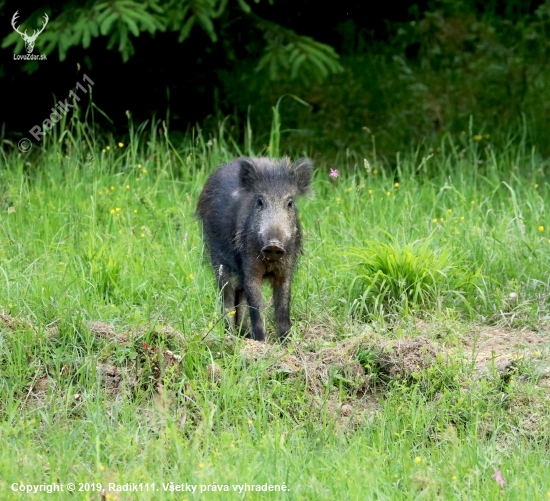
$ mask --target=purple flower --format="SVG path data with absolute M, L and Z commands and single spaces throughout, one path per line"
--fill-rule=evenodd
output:
M 493 478 L 494 478 L 496 482 L 501 486 L 499 487 L 504 487 L 505 483 L 506 483 L 504 479 L 500 470 L 496 468 L 494 468 L 494 474 L 490 477 Z
M 339 177 L 339 171 L 336 169 L 330 169 L 330 173 L 329 175 L 330 177 L 335 179 Z

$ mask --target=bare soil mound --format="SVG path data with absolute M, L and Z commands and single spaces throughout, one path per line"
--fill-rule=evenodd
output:
M 505 380 L 512 374 L 519 375 L 527 368 L 535 366 L 537 385 L 542 397 L 534 396 L 535 401 L 518 402 L 518 406 L 533 409 L 548 405 L 550 398 L 550 327 L 544 323 L 538 330 L 495 326 L 459 326 L 461 332 L 454 337 L 449 335 L 452 326 L 413 320 L 413 328 L 400 331 L 405 334 L 391 340 L 393 333 L 378 333 L 368 326 L 360 333 L 340 340 L 333 330 L 325 326 L 311 327 L 302 338 L 284 347 L 278 343 L 258 342 L 228 337 L 224 345 L 239 356 L 245 365 L 258 365 L 272 377 L 303 380 L 313 406 L 330 416 L 343 428 L 354 428 L 372 417 L 380 407 L 379 400 L 384 391 L 384 383 L 396 378 L 411 379 L 437 363 L 445 363 L 446 357 L 465 364 L 478 378 L 492 377 L 497 373 Z M 187 344 L 185 335 L 168 325 L 156 324 L 122 330 L 105 321 L 92 321 L 86 325 L 92 335 L 123 347 L 131 346 L 138 351 L 142 363 L 120 367 L 109 358 L 97 362 L 96 374 L 107 395 L 114 400 L 127 396 L 139 385 L 147 385 L 160 394 L 167 369 L 177 375 Z M 39 327 L 29 320 L 12 316 L 0 309 L 0 331 L 15 333 L 25 330 L 45 332 L 50 337 L 58 334 L 56 324 Z M 37 374 L 29 385 L 25 405 L 40 406 L 57 383 L 49 374 Z M 224 377 L 224 367 L 213 361 L 205 367 L 206 375 L 213 384 L 220 384 Z M 205 335 L 200 343 L 221 342 Z M 151 345 L 143 341 L 144 333 L 148 333 L 149 343 L 158 341 Z M 536 419 L 535 412 L 531 412 L 526 419 Z M 173 352 L 165 346 L 167 339 Z

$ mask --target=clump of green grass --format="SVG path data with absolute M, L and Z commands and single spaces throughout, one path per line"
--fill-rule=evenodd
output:
M 407 315 L 412 312 L 429 311 L 441 308 L 444 302 L 465 294 L 466 273 L 460 264 L 452 260 L 450 252 L 445 247 L 436 252 L 432 251 L 426 241 L 403 245 L 393 239 L 389 242 L 372 241 L 366 242 L 362 248 L 353 248 L 347 253 L 357 261 L 351 266 L 353 277 L 350 288 L 351 312 L 360 317 L 376 314 L 381 315 L 396 313 Z

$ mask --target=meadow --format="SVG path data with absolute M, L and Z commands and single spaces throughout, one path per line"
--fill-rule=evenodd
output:
M 398 154 L 393 167 L 379 160 L 373 146 L 360 151 L 343 150 L 330 163 L 317 154 L 312 194 L 298 201 L 305 246 L 293 287 L 291 342 L 283 348 L 276 342 L 267 306 L 269 343 L 259 344 L 224 333 L 220 303 L 194 211 L 202 185 L 215 167 L 239 155 L 281 154 L 279 129 L 275 126 L 266 149 L 248 138 L 242 146 L 221 123 L 218 134 L 204 138 L 199 131 L 175 146 L 159 125 L 131 128 L 128 139 L 97 139 L 82 125 L 47 138 L 28 153 L 5 149 L 0 157 L 0 498 L 7 500 L 28 498 L 20 489 L 37 485 L 35 499 L 114 500 L 280 499 L 403 500 L 415 499 L 550 500 L 550 371 L 550 238 L 548 161 L 527 145 L 521 132 L 495 148 L 490 133 L 470 129 Z M 48 484 L 64 484 L 64 492 L 45 493 Z M 293 158 L 315 152 L 289 151 Z M 68 483 L 74 483 L 76 491 L 67 495 Z

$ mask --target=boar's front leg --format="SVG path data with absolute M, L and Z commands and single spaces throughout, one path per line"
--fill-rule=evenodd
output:
M 261 317 L 262 295 L 262 275 L 258 273 L 250 273 L 245 275 L 244 286 L 245 293 L 248 303 L 251 326 L 250 338 L 257 341 L 263 341 L 265 337 L 265 333 Z
M 229 331 L 233 325 L 234 327 L 235 317 L 229 313 L 235 309 L 235 291 L 231 281 L 231 277 L 227 268 L 220 264 L 214 264 L 214 268 L 219 289 L 223 296 L 223 303 L 226 327 Z
M 240 287 L 237 287 L 235 292 L 236 312 L 235 318 L 237 331 L 242 334 L 249 333 L 248 316 L 248 303 L 244 288 Z
M 284 342 L 291 328 L 290 313 L 291 275 L 276 276 L 273 281 L 273 292 L 274 304 L 275 320 L 278 336 L 281 342 Z

